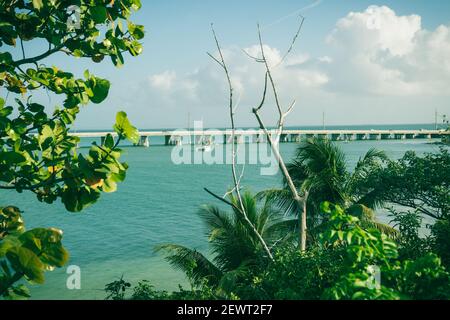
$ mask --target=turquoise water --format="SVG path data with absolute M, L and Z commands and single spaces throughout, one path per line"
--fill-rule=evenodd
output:
M 98 203 L 81 213 L 74 214 L 66 212 L 62 204 L 48 205 L 39 203 L 32 194 L 0 193 L 0 204 L 15 204 L 23 210 L 27 227 L 57 227 L 64 230 L 64 244 L 71 254 L 69 265 L 78 265 L 81 269 L 81 290 L 70 290 L 66 288 L 67 273 L 65 268 L 46 273 L 46 283 L 41 286 L 32 287 L 32 294 L 34 299 L 103 299 L 105 295 L 103 289 L 106 284 L 122 276 L 133 284 L 142 279 L 150 280 L 158 289 L 176 289 L 178 283 L 187 284 L 182 274 L 174 270 L 152 250 L 155 245 L 173 242 L 195 248 L 200 251 L 207 252 L 207 244 L 204 235 L 205 231 L 195 212 L 202 203 L 218 203 L 202 189 L 206 187 L 220 194 L 224 193 L 231 184 L 230 165 L 174 165 L 171 160 L 172 147 L 160 146 L 152 146 L 147 148 L 124 147 L 123 159 L 130 165 L 126 181 L 119 186 L 118 192 L 111 194 L 104 194 Z M 385 150 L 391 158 L 399 158 L 408 150 L 414 150 L 419 153 L 437 151 L 439 147 L 424 140 L 393 140 L 389 141 L 356 141 L 348 143 L 338 142 L 346 153 L 349 167 L 353 167 L 359 157 L 372 147 Z M 260 176 L 260 165 L 246 165 L 242 184 L 255 191 L 279 185 L 281 176 Z M 281 150 L 287 161 L 293 154 L 297 144 L 281 144 Z M 381 212 L 380 219 L 387 221 L 385 214 Z

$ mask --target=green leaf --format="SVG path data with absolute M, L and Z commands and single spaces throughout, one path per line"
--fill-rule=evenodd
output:
M 26 158 L 20 153 L 14 151 L 10 151 L 8 152 L 0 152 L 0 162 L 6 162 L 6 163 L 11 165 L 14 164 L 18 164 L 22 163 L 26 161 Z
M 34 8 L 39 10 L 43 7 L 43 3 L 42 0 L 34 0 L 32 1 L 33 5 Z
M 145 34 L 143 25 L 136 25 L 132 23 L 129 23 L 128 28 L 131 34 L 136 40 L 140 40 L 144 38 Z
M 103 6 L 96 6 L 89 9 L 90 14 L 95 23 L 99 23 L 98 24 L 102 23 L 106 20 L 107 16 L 107 11 L 105 7 Z
M 92 102 L 97 104 L 102 102 L 107 98 L 109 91 L 110 87 L 110 83 L 108 80 L 99 78 L 92 78 L 88 83 L 93 95 L 89 98 Z
M 62 192 L 61 199 L 67 210 L 71 212 L 77 212 L 81 211 L 92 204 L 96 202 L 100 196 L 100 193 L 94 190 L 85 188 L 76 189 L 74 188 L 67 188 Z
M 107 135 L 104 142 L 104 146 L 110 149 L 112 149 L 113 148 L 115 143 L 114 144 L 114 139 L 111 134 L 107 134 Z
M 19 300 L 26 299 L 31 297 L 29 289 L 25 285 L 21 284 L 21 285 L 12 288 L 12 289 L 10 293 L 10 298 L 14 300 Z
M 113 128 L 118 134 L 123 136 L 133 143 L 138 143 L 139 141 L 140 136 L 139 135 L 139 131 L 133 126 L 132 126 L 127 117 L 126 113 L 122 111 L 121 111 L 117 113 L 116 118 L 116 123 Z
M 2 240 L 0 243 L 0 257 L 1 257 L 5 256 L 7 252 L 11 249 L 15 247 L 20 247 L 21 245 L 21 243 L 19 239 L 15 236 L 12 236 L 10 235 L 6 237 L 2 239 Z
M 45 107 L 43 105 L 36 103 L 32 103 L 30 104 L 29 104 L 28 108 L 31 112 L 36 113 L 44 111 Z
M 46 269 L 50 270 L 54 267 L 62 267 L 67 262 L 69 257 L 68 253 L 62 245 L 61 243 L 62 237 L 62 230 L 51 228 L 36 228 L 22 234 L 19 238 L 23 243 L 23 246 L 31 250 L 38 255 L 41 261 L 46 265 Z M 35 246 L 37 242 L 39 245 Z
M 111 193 L 116 191 L 117 190 L 117 186 L 116 182 L 113 181 L 113 179 L 105 179 L 102 187 L 102 191 L 103 191 L 107 193 Z
M 9 261 L 13 267 L 16 272 L 20 272 L 24 274 L 28 279 L 36 283 L 42 284 L 44 281 L 44 265 L 40 260 L 35 253 L 28 249 L 23 247 L 16 247 L 9 250 L 6 255 Z

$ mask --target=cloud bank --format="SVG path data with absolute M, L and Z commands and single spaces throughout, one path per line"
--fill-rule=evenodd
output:
M 430 115 L 424 122 L 430 122 L 434 107 L 446 105 L 450 92 L 447 88 L 450 83 L 450 25 L 442 25 L 431 31 L 425 30 L 418 15 L 399 16 L 387 6 L 371 6 L 362 12 L 352 12 L 338 21 L 325 40 L 325 52 L 320 56 L 312 56 L 307 52 L 294 53 L 279 66 L 284 52 L 265 43 L 264 50 L 269 64 L 274 67 L 273 72 L 283 104 L 288 105 L 294 98 L 299 102 L 289 124 L 299 124 L 318 120 L 318 115 L 325 109 L 332 119 L 343 113 L 349 115 L 347 121 L 341 120 L 334 122 L 349 123 L 368 123 L 373 122 L 398 123 L 407 122 Z M 161 126 L 180 127 L 190 112 L 192 119 L 204 119 L 207 126 L 223 126 L 227 124 L 227 107 L 228 89 L 223 72 L 213 60 L 183 75 L 173 70 L 150 75 L 140 86 L 136 105 L 152 110 Z M 225 58 L 229 67 L 235 92 L 235 102 L 239 104 L 237 110 L 238 125 L 250 125 L 255 123 L 249 110 L 260 101 L 264 79 L 264 66 L 252 60 L 237 47 L 224 48 Z M 255 44 L 244 49 L 250 56 L 261 57 L 259 45 Z M 266 110 L 266 117 L 273 119 L 273 112 Z M 177 121 L 169 121 L 167 115 L 173 116 Z M 412 112 L 416 118 L 408 118 L 408 112 Z M 402 120 L 399 114 L 405 114 Z M 273 110 L 273 105 L 266 108 Z

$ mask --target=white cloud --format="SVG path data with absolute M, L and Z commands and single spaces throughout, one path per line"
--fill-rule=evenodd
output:
M 348 91 L 356 93 L 369 93 L 379 95 L 438 95 L 443 93 L 443 89 L 450 82 L 450 43 L 449 26 L 440 26 L 434 31 L 425 31 L 421 25 L 421 17 L 416 15 L 399 16 L 392 10 L 385 6 L 370 6 L 366 11 L 356 13 L 352 12 L 338 21 L 335 28 L 327 38 L 327 43 L 331 45 L 336 51 L 333 64 L 327 71 L 330 75 L 330 89 Z
M 228 97 L 228 87 L 225 76 L 221 68 L 212 60 L 207 65 L 188 74 L 179 74 L 173 71 L 167 71 L 150 76 L 145 95 L 149 101 L 150 107 L 164 108 L 163 112 L 178 111 L 186 113 L 191 112 L 199 118 L 217 115 L 220 110 L 226 116 Z M 279 50 L 264 44 L 264 53 L 269 64 L 273 69 L 273 76 L 277 83 L 280 92 L 291 100 L 300 95 L 298 88 L 311 89 L 320 87 L 328 81 L 328 76 L 319 70 L 314 70 L 318 63 L 322 63 L 320 59 L 313 59 L 317 63 L 309 65 L 311 60 L 308 54 L 291 55 L 285 63 L 280 64 L 283 55 Z M 264 65 L 253 60 L 245 54 L 237 47 L 223 49 L 223 53 L 230 72 L 234 93 L 234 101 L 241 106 L 239 110 L 243 119 L 249 120 L 252 116 L 249 111 L 251 106 L 256 105 L 261 97 L 264 80 Z M 244 49 L 252 57 L 261 58 L 261 51 L 259 45 L 253 45 Z M 213 56 L 218 57 L 217 51 Z
M 450 26 L 443 25 L 429 32 L 421 26 L 421 17 L 415 14 L 402 16 L 385 6 L 371 6 L 362 12 L 352 12 L 338 21 L 327 37 L 324 52 L 316 56 L 303 52 L 292 54 L 280 65 L 284 53 L 278 49 L 265 44 L 264 51 L 276 81 L 283 104 L 287 105 L 295 98 L 299 103 L 290 120 L 293 125 L 301 121 L 320 122 L 323 109 L 332 117 L 343 122 L 353 122 L 344 115 L 349 114 L 360 123 L 409 121 L 410 110 L 414 109 L 417 117 L 424 121 L 424 115 L 433 113 L 425 109 L 431 101 L 443 106 L 450 93 L 447 86 L 450 82 Z M 169 70 L 149 77 L 136 94 L 136 115 L 144 109 L 152 111 L 153 120 L 161 127 L 185 126 L 186 113 L 191 112 L 191 119 L 205 119 L 207 126 L 222 126 L 227 123 L 228 87 L 223 71 L 213 60 L 205 65 L 185 74 Z M 237 120 L 244 125 L 255 124 L 250 109 L 259 103 L 264 82 L 264 65 L 252 60 L 237 47 L 227 47 L 223 52 L 230 72 L 233 85 L 235 102 L 239 103 Z M 254 44 L 244 49 L 250 56 L 261 58 L 261 51 L 259 45 Z M 267 119 L 274 114 L 266 113 Z
M 150 76 L 149 78 L 149 82 L 151 86 L 157 89 L 164 90 L 168 90 L 172 89 L 172 87 L 176 79 L 176 73 L 173 71 L 166 71 L 162 73 Z

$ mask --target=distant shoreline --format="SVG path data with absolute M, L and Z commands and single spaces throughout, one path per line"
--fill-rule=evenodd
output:
M 435 129 L 435 123 L 425 123 L 423 124 L 373 124 L 351 125 L 325 125 L 325 128 L 321 125 L 295 126 L 285 126 L 285 129 L 306 129 L 319 130 L 326 129 L 324 130 L 335 129 L 357 129 L 368 130 L 372 129 L 389 130 L 409 130 L 418 129 L 416 130 L 424 129 L 431 130 Z M 139 128 L 140 131 L 168 131 L 182 129 L 188 129 L 183 127 L 177 128 L 154 128 L 150 129 L 144 128 Z M 73 132 L 100 132 L 109 131 L 112 129 L 85 129 L 73 130 Z M 227 129 L 226 127 L 204 127 L 203 130 L 214 129 L 218 129 L 220 130 Z M 239 126 L 238 129 L 257 129 L 256 127 L 246 126 Z M 438 129 L 443 129 L 442 125 L 438 125 Z M 269 127 L 269 129 L 274 129 L 274 127 Z

